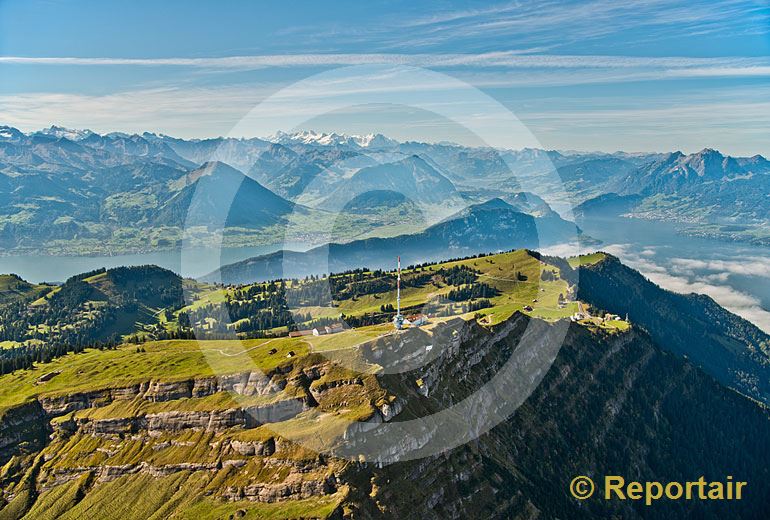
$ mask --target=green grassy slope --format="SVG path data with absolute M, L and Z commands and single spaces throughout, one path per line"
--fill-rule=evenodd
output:
M 402 307 L 407 313 L 430 312 L 431 307 L 441 309 L 440 316 L 464 314 L 467 319 L 477 313 L 462 310 L 475 300 L 459 301 L 452 305 L 439 301 L 459 286 L 448 284 L 438 273 L 459 266 L 469 269 L 477 275 L 476 282 L 485 284 L 496 290 L 497 294 L 489 298 L 491 306 L 478 312 L 487 318 L 488 324 L 500 323 L 517 311 L 548 320 L 566 318 L 578 310 L 574 302 L 569 302 L 570 284 L 560 276 L 558 267 L 548 264 L 525 249 L 505 253 L 404 269 L 401 296 Z M 287 283 L 288 307 L 295 315 L 311 315 L 313 319 L 338 319 L 341 314 L 352 317 L 380 314 L 383 305 L 396 303 L 395 272 L 361 273 L 362 281 L 382 281 L 386 288 L 367 290 L 352 297 L 338 298 L 321 305 L 307 304 L 293 298 L 293 294 L 301 292 L 304 284 L 311 284 L 309 280 L 291 281 Z M 228 300 L 237 300 L 237 293 L 257 287 L 264 288 L 265 283 L 223 288 L 197 284 L 195 299 L 180 311 L 195 312 L 207 306 L 223 305 Z M 330 287 L 346 277 L 353 279 L 350 274 L 336 274 L 317 283 L 325 283 Z M 409 279 L 427 276 L 428 281 L 421 284 L 410 284 Z M 170 330 L 178 330 L 178 324 L 172 321 L 165 324 Z M 281 328 L 270 332 L 286 334 L 286 328 Z M 297 323 L 297 328 L 307 328 L 307 324 Z M 233 318 L 233 325 L 239 325 L 238 318 Z M 559 305 L 560 294 L 565 304 Z M 347 284 L 351 287 L 359 281 Z
M 56 395 L 94 389 L 119 387 L 150 380 L 174 380 L 237 372 L 253 367 L 267 372 L 289 362 L 286 357 L 290 350 L 301 356 L 307 353 L 350 349 L 392 332 L 392 325 L 385 323 L 351 329 L 337 334 L 296 338 L 282 337 L 234 340 L 175 340 L 149 341 L 138 346 L 126 345 L 113 350 L 87 350 L 83 353 L 66 355 L 28 371 L 23 370 L 4 376 L 0 388 L 0 409 L 16 405 L 40 395 Z M 577 304 L 569 299 L 571 289 L 556 267 L 546 263 L 525 249 L 491 256 L 461 260 L 404 270 L 403 276 L 406 280 L 421 270 L 428 273 L 460 265 L 478 272 L 478 280 L 495 288 L 499 293 L 490 299 L 492 306 L 476 312 L 462 312 L 461 304 L 453 304 L 450 316 L 432 316 L 426 330 L 454 316 L 468 320 L 476 318 L 487 326 L 502 322 L 517 312 L 548 320 L 565 319 L 577 311 Z M 314 315 L 336 317 L 341 313 L 354 316 L 377 312 L 383 303 L 395 302 L 395 291 L 385 291 L 335 302 L 326 307 L 298 307 L 299 312 L 312 311 Z M 402 290 L 402 306 L 418 308 L 440 295 L 446 295 L 453 287 L 440 280 L 415 287 L 405 286 Z M 199 298 L 184 310 L 194 309 L 206 304 L 224 302 L 226 297 L 232 297 L 236 288 L 219 288 L 197 284 Z M 84 280 L 108 299 L 115 299 L 132 288 L 124 283 L 119 292 L 107 272 L 90 276 Z M 54 371 L 61 373 L 45 384 L 35 384 L 41 374 Z M 167 328 L 177 327 L 177 323 L 164 321 L 160 308 L 152 308 L 152 315 L 157 316 Z M 150 301 L 136 312 L 150 313 L 149 306 L 161 303 Z M 626 322 L 618 322 L 616 328 L 627 328 Z M 559 305 L 559 294 L 565 298 L 565 303 Z M 553 275 L 543 279 L 543 272 Z M 268 354 L 272 348 L 278 351 L 274 354 Z
M 13 274 L 4 274 L 0 276 L 0 305 L 22 299 L 32 299 L 50 290 L 52 286 L 33 284 L 28 282 Z

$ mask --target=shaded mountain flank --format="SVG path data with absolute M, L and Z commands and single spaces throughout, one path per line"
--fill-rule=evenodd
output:
M 686 357 L 725 385 L 766 404 L 770 404 L 770 337 L 753 324 L 726 310 L 705 294 L 679 294 L 661 288 L 636 271 L 624 265 L 615 257 L 608 255 L 602 260 L 592 265 L 579 267 L 578 298 L 622 316 L 628 315 L 631 321 L 648 331 L 653 340 L 662 347 L 680 356 Z
M 385 190 L 400 193 L 419 203 L 448 205 L 457 204 L 460 196 L 452 182 L 419 156 L 413 155 L 399 161 L 362 168 L 338 187 L 324 202 L 324 207 L 328 209 L 342 209 L 348 201 L 357 196 L 375 190 Z
M 210 162 L 189 173 L 177 181 L 178 192 L 159 209 L 156 222 L 175 226 L 196 225 L 261 228 L 282 222 L 286 215 L 303 209 L 282 198 L 239 171 L 221 162 Z
M 386 238 L 369 238 L 342 244 L 333 243 L 302 252 L 284 250 L 227 265 L 201 279 L 205 281 L 221 281 L 229 284 L 333 272 L 337 272 L 364 265 L 370 268 L 391 268 L 396 257 L 400 255 L 405 264 L 418 263 L 483 252 L 508 250 L 518 248 L 535 248 L 576 239 L 580 233 L 578 228 L 552 212 L 542 217 L 535 217 L 521 212 L 501 199 L 495 199 L 471 206 L 419 233 Z

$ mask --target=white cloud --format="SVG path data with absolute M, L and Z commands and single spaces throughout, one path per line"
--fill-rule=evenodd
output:
M 659 78 L 692 77 L 770 76 L 770 58 L 725 58 L 649 57 L 627 56 L 534 54 L 531 49 L 513 51 L 480 53 L 424 54 L 399 54 L 391 53 L 365 54 L 300 54 L 186 58 L 177 57 L 161 58 L 65 57 L 40 57 L 0 56 L 0 64 L 67 66 L 131 66 L 154 67 L 187 67 L 230 70 L 246 70 L 270 67 L 308 67 L 380 64 L 443 68 L 461 68 L 546 69 L 550 70 L 571 69 L 597 71 L 614 71 L 618 74 L 628 74 L 633 81 L 639 79 L 642 73 Z M 621 80 L 622 76 L 603 77 L 604 82 Z
M 641 151 L 645 150 L 670 151 L 676 149 L 691 153 L 710 146 L 730 155 L 768 154 L 767 130 L 770 125 L 770 90 L 757 85 L 751 88 L 703 88 L 684 93 L 646 97 L 623 98 L 621 103 L 603 99 L 585 98 L 578 100 L 547 98 L 538 100 L 537 105 L 517 113 L 539 136 L 546 146 L 557 147 L 568 141 L 574 149 L 591 149 L 592 143 L 602 142 L 604 150 Z
M 770 313 L 762 307 L 761 301 L 757 297 L 738 290 L 727 284 L 730 274 L 748 274 L 768 277 L 768 259 L 750 256 L 745 263 L 717 260 L 707 260 L 680 258 L 668 259 L 665 266 L 646 257 L 642 258 L 635 253 L 636 249 L 630 244 L 614 244 L 601 248 L 622 259 L 624 263 L 637 270 L 655 283 L 666 289 L 680 293 L 696 293 L 708 295 L 725 308 L 750 321 L 766 332 L 770 333 Z M 696 270 L 710 270 L 718 272 L 704 275 L 696 273 Z
M 430 46 L 450 41 L 501 38 L 507 37 L 531 44 L 562 46 L 622 33 L 626 39 L 644 41 L 685 36 L 711 35 L 764 34 L 768 32 L 768 17 L 765 4 L 743 0 L 729 0 L 702 2 L 679 0 L 640 0 L 624 2 L 609 0 L 595 0 L 577 3 L 546 0 L 498 4 L 479 9 L 448 10 L 413 20 L 400 21 L 395 24 L 407 30 L 411 41 L 416 45 Z M 388 40 L 387 30 L 382 30 L 381 39 Z
M 681 293 L 696 293 L 705 294 L 711 297 L 722 306 L 756 325 L 765 332 L 770 333 L 770 312 L 762 308 L 761 303 L 757 298 L 728 286 L 711 284 L 703 281 L 690 281 L 685 278 L 662 272 L 643 272 L 651 280 L 661 286 L 670 290 Z
M 752 257 L 747 257 L 740 261 L 729 260 L 708 260 L 685 258 L 675 258 L 671 260 L 673 265 L 688 273 L 692 273 L 697 270 L 706 270 L 729 274 L 764 277 L 770 278 L 770 258 Z
M 372 119 L 380 125 L 373 130 L 401 139 L 424 139 L 438 128 L 449 139 L 464 128 L 470 138 L 470 128 L 485 130 L 475 135 L 477 145 L 483 132 L 501 140 L 490 145 L 512 147 L 539 146 L 529 132 L 498 103 L 478 90 L 449 76 L 417 69 L 366 67 L 354 74 L 345 69 L 307 78 L 276 91 L 274 85 L 256 84 L 252 86 L 194 88 L 158 88 L 98 95 L 47 93 L 28 93 L 17 95 L 0 95 L 0 121 L 28 131 L 55 124 L 77 128 L 87 128 L 102 133 L 113 131 L 140 132 L 149 130 L 183 137 L 208 137 L 238 132 L 237 137 L 265 136 L 280 130 L 291 130 L 308 125 L 308 121 L 323 117 L 325 126 L 349 116 L 346 121 Z M 430 127 L 411 128 L 403 111 L 404 107 L 419 107 L 421 112 L 414 116 Z M 387 115 L 396 113 L 400 117 L 388 119 Z M 346 131 L 338 126 L 335 131 Z
M 766 131 L 770 122 L 770 89 L 757 86 L 750 90 L 705 88 L 684 94 L 656 95 L 652 100 L 640 95 L 631 98 L 545 97 L 534 100 L 518 100 L 514 91 L 503 95 L 505 104 L 528 126 L 546 148 L 594 149 L 601 142 L 607 151 L 621 149 L 630 151 L 671 150 L 695 151 L 710 146 L 736 156 L 766 153 Z M 656 58 L 585 56 L 520 55 L 508 52 L 479 54 L 409 55 L 374 54 L 356 55 L 285 55 L 182 59 L 43 58 L 0 57 L 1 62 L 63 64 L 83 66 L 142 65 L 163 66 L 188 65 L 205 72 L 254 67 L 296 66 L 312 64 L 348 65 L 391 60 L 393 70 L 403 69 L 400 65 L 451 65 L 446 74 L 479 88 L 508 88 L 521 85 L 568 85 L 653 79 L 678 71 L 739 68 L 764 61 L 770 73 L 770 58 Z M 238 120 L 256 104 L 286 85 L 271 79 L 257 78 L 252 85 L 220 85 L 207 81 L 206 87 L 194 87 L 201 75 L 190 74 L 172 86 L 93 95 L 46 92 L 27 92 L 0 96 L 0 117 L 4 123 L 30 130 L 54 124 L 90 128 L 96 131 L 159 131 L 184 137 L 199 137 L 226 134 Z M 332 87 L 341 95 L 354 96 L 366 91 L 393 94 L 395 87 L 385 74 L 382 82 L 359 82 L 341 72 L 334 85 L 325 84 L 303 90 L 301 97 L 284 104 L 283 111 L 319 114 L 319 96 L 326 96 Z M 437 108 L 442 101 L 438 93 L 452 83 L 452 81 L 396 87 L 435 98 L 430 102 Z M 262 129 L 266 135 L 282 128 L 280 114 L 268 114 Z M 383 127 L 380 131 L 400 137 L 404 129 Z M 468 117 L 489 117 L 481 111 L 468 106 Z M 506 128 L 492 128 L 502 136 Z M 46 84 L 56 84 L 52 76 Z
M 0 120 L 26 131 L 42 128 L 54 123 L 75 128 L 88 128 L 101 133 L 113 131 L 138 132 L 149 130 L 185 136 L 200 135 L 223 135 L 260 99 L 254 89 L 149 89 L 98 96 L 52 93 L 34 93 L 0 96 Z
M 588 253 L 588 251 L 578 243 L 564 243 L 542 248 L 538 250 L 545 255 L 553 256 L 566 257 L 566 258 Z

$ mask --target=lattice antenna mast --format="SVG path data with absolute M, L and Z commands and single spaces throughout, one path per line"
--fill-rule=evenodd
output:
M 401 274 L 401 269 L 400 254 L 398 257 L 397 280 L 397 313 L 393 319 L 394 327 L 398 330 L 402 329 L 405 321 L 400 311 L 400 302 L 401 298 L 400 296 Z
M 397 315 L 400 315 L 400 294 L 401 274 L 401 267 L 400 256 L 398 256 L 397 280 Z

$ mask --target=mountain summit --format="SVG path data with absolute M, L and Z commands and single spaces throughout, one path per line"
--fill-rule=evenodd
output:
M 357 148 L 379 148 L 399 145 L 397 141 L 388 138 L 381 134 L 351 135 L 332 132 L 330 133 L 318 132 L 311 130 L 304 130 L 291 133 L 279 131 L 266 139 L 269 141 L 282 144 L 298 143 L 325 146 L 345 146 Z
M 234 168 L 222 162 L 212 161 L 189 173 L 177 182 L 180 186 L 177 194 L 167 202 L 160 212 L 158 218 L 159 222 L 170 222 L 179 225 L 198 225 L 215 226 L 224 224 L 228 226 L 247 227 L 262 227 L 278 223 L 295 208 L 294 204 L 282 198 Z M 226 216 L 222 214 L 222 208 L 230 208 Z M 225 222 L 219 221 L 226 218 Z
M 284 250 L 262 255 L 224 266 L 201 279 L 207 281 L 220 280 L 226 283 L 247 283 L 284 277 L 299 277 L 328 272 L 338 272 L 364 265 L 370 268 L 386 268 L 392 263 L 392 259 L 400 255 L 404 263 L 419 263 L 443 258 L 520 248 L 532 248 L 575 240 L 580 231 L 575 225 L 560 218 L 556 212 L 550 211 L 543 217 L 537 217 L 521 212 L 500 198 L 470 206 L 418 233 L 385 238 L 368 238 L 345 243 L 333 243 L 302 252 Z
M 86 138 L 94 134 L 91 130 L 85 129 L 71 129 L 59 126 L 53 125 L 49 128 L 40 130 L 29 135 L 44 135 L 59 138 L 66 138 L 74 141 L 78 141 Z

